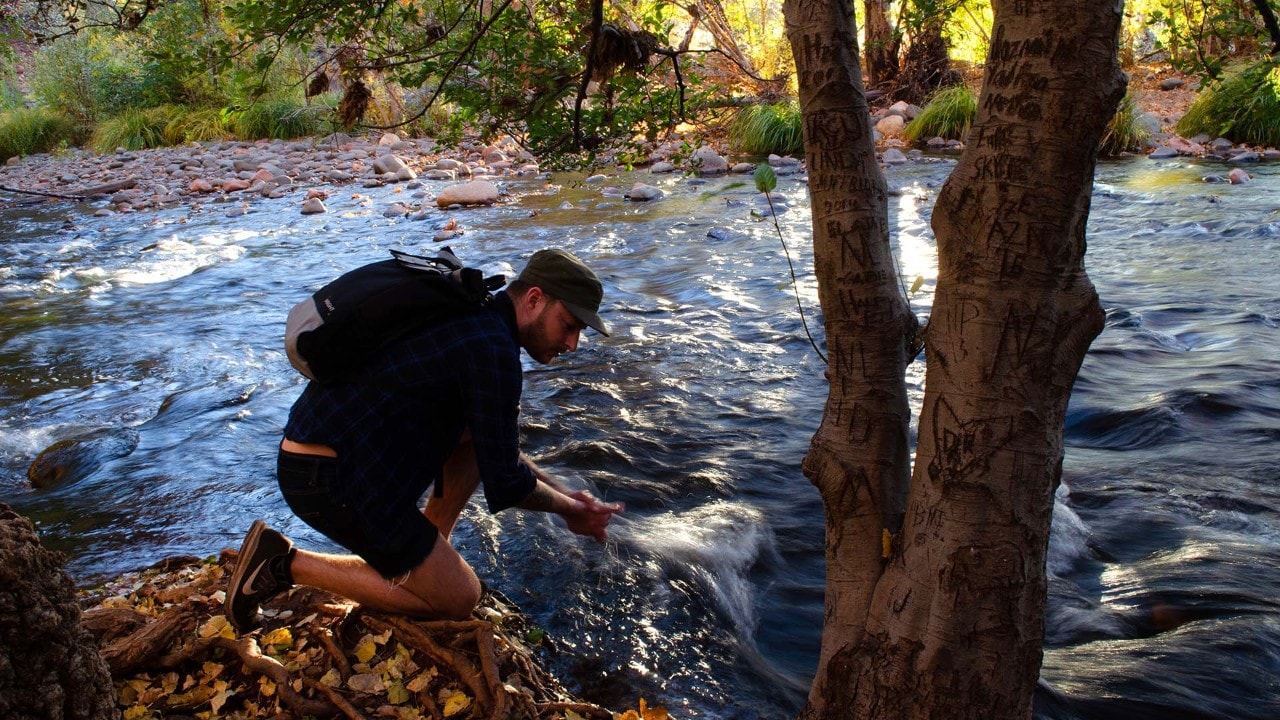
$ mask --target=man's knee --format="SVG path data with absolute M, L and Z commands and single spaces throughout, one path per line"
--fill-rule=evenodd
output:
M 481 584 L 473 570 L 443 538 L 424 562 L 415 569 L 411 578 L 411 588 L 431 609 L 432 613 L 441 619 L 460 620 L 468 619 L 481 598 Z
M 466 583 L 464 587 L 457 587 L 441 611 L 445 619 L 452 620 L 465 620 L 469 618 L 478 604 L 482 594 L 479 581 L 472 576 L 474 583 Z

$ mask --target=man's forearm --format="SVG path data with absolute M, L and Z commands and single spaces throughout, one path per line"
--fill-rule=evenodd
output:
M 577 509 L 578 501 L 571 498 L 539 477 L 534 490 L 517 506 L 523 509 L 561 514 Z

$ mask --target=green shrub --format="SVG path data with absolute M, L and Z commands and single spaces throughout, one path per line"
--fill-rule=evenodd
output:
M 85 33 L 62 38 L 40 49 L 32 58 L 31 89 L 42 105 L 67 114 L 84 123 L 117 115 L 127 108 L 139 106 L 146 81 L 142 56 L 127 40 L 98 34 Z
M 288 139 L 325 133 L 329 130 L 331 112 L 327 106 L 320 104 L 308 106 L 293 99 L 268 99 L 255 102 L 245 107 L 230 112 L 230 128 L 234 136 L 242 140 L 253 140 L 269 138 Z
M 963 139 L 969 130 L 976 116 L 978 101 L 977 96 L 966 86 L 960 85 L 941 89 L 933 94 L 920 114 L 907 124 L 903 130 L 904 138 L 910 143 L 934 137 L 941 137 L 951 139 Z
M 438 138 L 455 133 L 458 120 L 457 109 L 438 97 L 424 114 L 423 106 L 430 97 L 430 93 L 406 93 L 404 104 L 404 116 L 400 121 L 409 121 L 396 130 L 405 137 L 423 137 Z
M 1188 137 L 1203 134 L 1226 138 L 1233 142 L 1280 147 L 1280 61 L 1270 59 L 1231 74 L 1221 82 L 1205 88 L 1177 124 L 1176 129 L 1181 136 Z
M 42 108 L 28 109 L 14 109 L 0 115 L 0 161 L 11 157 L 50 151 L 62 146 L 74 144 L 77 139 L 77 127 L 74 120 L 62 113 Z
M 136 150 L 161 147 L 171 144 L 166 138 L 166 128 L 178 114 L 173 106 L 161 106 L 156 108 L 138 109 L 128 109 L 98 124 L 88 143 L 90 149 L 99 153 L 109 153 L 121 147 L 127 150 Z
M 752 155 L 776 154 L 781 155 L 794 155 L 803 153 L 803 135 L 799 105 L 793 101 L 768 105 L 749 105 L 735 112 L 728 129 L 728 139 L 731 147 L 740 152 Z
M 1148 137 L 1148 133 L 1138 125 L 1138 109 L 1132 94 L 1126 93 L 1115 114 L 1109 122 L 1102 137 L 1099 151 L 1101 155 L 1114 156 L 1126 151 L 1140 151 L 1143 143 Z

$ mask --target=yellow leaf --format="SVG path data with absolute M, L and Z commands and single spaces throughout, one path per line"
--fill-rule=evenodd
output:
M 198 632 L 199 637 L 204 638 L 208 638 L 222 635 L 222 631 L 230 626 L 225 616 L 219 614 L 211 617 L 199 627 Z M 234 629 L 232 628 L 232 637 L 234 637 Z
M 274 647 L 277 651 L 287 649 L 291 646 L 293 642 L 292 633 L 288 627 L 280 627 L 266 634 L 262 640 L 262 644 Z
M 135 705 L 126 709 L 122 714 L 123 720 L 139 720 L 151 717 L 151 710 L 147 707 L 143 705 Z
M 666 710 L 660 707 L 656 708 L 648 708 L 645 700 L 642 697 L 639 701 L 640 711 L 643 720 L 668 720 L 668 714 Z
M 362 663 L 367 663 L 373 658 L 377 651 L 377 647 L 372 638 L 368 636 L 365 636 L 355 650 L 355 656 L 358 661 Z
M 888 529 L 882 529 L 882 558 L 887 559 L 891 557 L 893 544 L 893 536 Z
M 622 714 L 619 720 L 640 720 L 639 714 L 634 710 L 628 710 Z
M 274 695 L 277 687 L 275 682 L 264 676 L 259 678 L 260 693 L 266 697 L 270 697 Z M 323 682 L 323 677 L 320 681 Z
M 339 687 L 342 683 L 342 679 L 339 671 L 335 668 L 330 668 L 319 680 L 320 683 L 329 687 Z
M 209 661 L 205 661 L 202 666 L 202 670 L 204 674 L 205 680 L 211 680 L 217 677 L 225 667 L 221 664 Z
M 564 710 L 564 720 L 586 720 L 582 716 L 572 710 Z
M 443 711 L 444 717 L 450 717 L 459 713 L 471 705 L 471 699 L 466 695 L 460 691 L 454 691 L 445 701 Z
M 391 628 L 378 635 L 370 637 L 376 644 L 381 645 L 385 644 L 390 638 L 392 633 Z
M 403 684 L 397 681 L 389 684 L 386 689 L 387 701 L 391 704 L 396 705 L 400 705 L 408 701 L 410 697 L 409 692 Z

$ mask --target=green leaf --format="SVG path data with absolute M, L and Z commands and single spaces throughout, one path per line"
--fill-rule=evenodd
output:
M 767 164 L 761 164 L 756 169 L 754 175 L 755 186 L 759 192 L 766 193 L 773 191 L 777 185 L 777 176 L 771 167 Z

